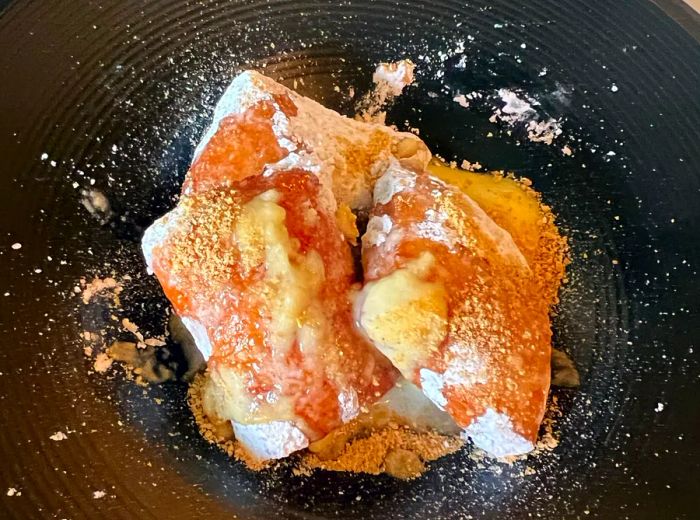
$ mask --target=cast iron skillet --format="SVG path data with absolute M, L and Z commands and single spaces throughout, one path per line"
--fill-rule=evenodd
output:
M 697 518 L 699 501 L 700 289 L 700 53 L 698 17 L 676 4 L 669 6 L 682 26 L 649 1 L 498 0 L 369 1 L 73 1 L 15 0 L 0 10 L 0 330 L 0 489 L 2 518 L 365 518 Z M 419 80 L 388 113 L 391 123 L 416 127 L 433 150 L 447 159 L 465 158 L 531 178 L 556 213 L 571 242 L 573 263 L 554 325 L 556 345 L 570 353 L 581 371 L 581 389 L 556 392 L 563 415 L 556 424 L 562 440 L 554 454 L 511 466 L 479 465 L 463 453 L 439 461 L 426 476 L 414 481 L 318 472 L 310 477 L 294 477 L 286 469 L 253 474 L 201 439 L 185 404 L 185 384 L 174 383 L 143 389 L 117 375 L 111 379 L 90 374 L 78 334 L 110 322 L 105 309 L 82 305 L 72 291 L 81 275 L 132 274 L 122 302 L 132 318 L 153 332 L 161 332 L 166 305 L 155 281 L 145 275 L 137 244 L 144 227 L 173 205 L 182 177 L 219 94 L 238 69 L 254 67 L 335 109 L 351 113 L 348 86 L 362 94 L 376 62 L 409 56 L 419 63 Z M 563 119 L 565 134 L 550 148 L 487 122 L 494 105 L 484 100 L 466 110 L 450 99 L 457 93 L 501 88 L 519 88 L 542 99 L 541 112 Z M 105 223 L 89 214 L 80 203 L 81 191 L 92 187 L 106 193 L 114 211 Z M 66 441 L 49 440 L 57 430 L 68 434 Z M 575 151 L 571 158 L 560 153 L 565 142 Z

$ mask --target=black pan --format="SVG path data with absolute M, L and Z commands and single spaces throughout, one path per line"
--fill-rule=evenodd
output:
M 698 518 L 700 507 L 700 312 L 700 19 L 681 3 L 600 0 L 346 1 L 122 1 L 14 0 L 0 9 L 0 457 L 0 517 L 5 518 L 460 518 L 624 518 L 637 519 Z M 562 441 L 554 452 L 513 466 L 480 464 L 463 452 L 434 463 L 428 474 L 414 481 L 321 472 L 309 477 L 292 476 L 287 468 L 254 474 L 200 438 L 185 402 L 186 384 L 172 383 L 142 389 L 117 374 L 111 378 L 91 374 L 79 334 L 110 322 L 104 308 L 82 305 L 72 290 L 81 276 L 132 274 L 122 302 L 132 318 L 153 332 L 161 332 L 167 305 L 155 281 L 145 274 L 137 243 L 145 227 L 172 206 L 196 143 L 223 88 L 241 68 L 256 68 L 333 108 L 352 113 L 347 88 L 366 91 L 376 62 L 410 56 L 418 63 L 419 81 L 389 110 L 388 121 L 417 128 L 430 147 L 446 159 L 468 159 L 531 178 L 555 212 L 573 247 L 570 274 L 554 324 L 556 345 L 574 357 L 583 381 L 578 390 L 555 390 L 562 414 L 555 427 Z M 492 92 L 505 86 L 539 97 L 543 114 L 562 119 L 564 132 L 552 146 L 529 142 L 524 134 L 487 121 L 495 104 L 487 98 L 465 109 L 451 100 L 455 93 Z M 105 220 L 94 217 L 81 205 L 81 191 L 93 187 L 107 195 L 113 211 Z M 68 434 L 63 442 L 49 439 L 57 430 Z M 570 158 L 560 151 L 566 142 L 575 152 Z

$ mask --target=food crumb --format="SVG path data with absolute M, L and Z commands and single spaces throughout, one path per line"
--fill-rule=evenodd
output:
M 99 499 L 103 498 L 106 494 L 106 492 L 102 490 L 98 490 L 93 492 L 93 499 Z
M 105 352 L 98 354 L 94 363 L 94 370 L 99 373 L 103 373 L 107 371 L 111 366 L 113 361 Z
M 127 318 L 123 318 L 121 321 L 123 327 L 128 331 L 134 334 L 139 331 L 139 327 L 132 322 Z
M 461 106 L 465 108 L 469 108 L 469 102 L 463 94 L 462 94 L 455 96 L 452 100 L 457 103 Z
M 461 169 L 469 171 L 477 171 L 481 169 L 482 169 L 482 165 L 478 162 L 476 162 L 472 163 L 467 160 L 463 160 L 460 166 Z
M 22 245 L 21 243 L 17 242 L 18 243 L 13 243 L 11 247 L 13 250 L 17 250 L 21 249 Z
M 15 496 L 21 496 L 21 491 L 19 491 L 15 488 L 13 487 L 8 488 L 6 495 L 10 497 Z
M 663 411 L 665 407 L 664 403 L 658 402 L 654 410 L 655 412 L 659 413 Z
M 94 297 L 108 291 L 111 291 L 116 305 L 118 305 L 118 296 L 122 289 L 121 285 L 113 278 L 109 277 L 102 279 L 95 277 L 92 281 L 88 283 L 83 278 L 80 283 L 83 287 L 82 292 L 82 299 L 84 304 L 88 304 Z
M 60 441 L 65 440 L 68 438 L 66 434 L 61 431 L 57 431 L 52 435 L 49 438 L 54 441 Z

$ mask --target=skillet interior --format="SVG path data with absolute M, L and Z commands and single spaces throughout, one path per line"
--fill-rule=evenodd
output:
M 175 517 L 302 518 L 525 518 L 529 517 L 688 518 L 697 504 L 700 419 L 695 402 L 700 386 L 698 366 L 700 227 L 700 44 L 659 9 L 648 2 L 503 1 L 359 2 L 135 2 L 83 3 L 17 0 L 0 13 L 0 67 L 3 83 L 0 99 L 0 290 L 0 326 L 4 340 L 0 355 L 0 448 L 4 462 L 0 478 L 0 509 L 10 518 Z M 531 178 L 556 213 L 573 246 L 571 272 L 555 322 L 556 344 L 570 352 L 584 380 L 579 391 L 559 391 L 561 444 L 554 454 L 511 467 L 481 468 L 463 453 L 439 461 L 425 477 L 406 484 L 389 478 L 318 473 L 310 477 L 292 477 L 286 471 L 252 474 L 200 439 L 184 402 L 185 386 L 176 383 L 143 390 L 122 379 L 90 376 L 78 334 L 109 321 L 105 309 L 82 306 L 71 291 L 81 275 L 131 274 L 135 280 L 123 298 L 132 320 L 160 333 L 165 304 L 155 281 L 144 274 L 137 243 L 145 226 L 172 206 L 195 145 L 223 88 L 237 70 L 252 66 L 333 108 L 350 113 L 354 104 L 344 95 L 350 85 L 363 93 L 376 62 L 409 56 L 419 63 L 419 84 L 403 95 L 388 113 L 390 122 L 417 127 L 433 150 L 449 160 L 465 158 Z M 564 119 L 564 137 L 576 154 L 565 158 L 560 147 L 529 143 L 523 135 L 499 133 L 488 120 L 494 106 L 485 101 L 466 110 L 452 101 L 453 93 L 518 87 L 541 98 L 543 112 Z M 90 188 L 91 182 L 108 196 L 115 215 L 104 225 L 82 208 L 80 190 Z M 55 442 L 48 437 L 56 431 L 68 432 L 68 440 Z M 106 490 L 105 498 L 93 499 L 96 490 Z M 22 496 L 5 496 L 11 486 Z M 522 477 L 526 465 L 536 472 Z

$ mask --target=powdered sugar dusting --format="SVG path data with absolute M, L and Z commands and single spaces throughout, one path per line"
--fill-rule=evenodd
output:
M 237 76 L 223 94 L 214 111 L 212 123 L 202 138 L 195 152 L 195 160 L 216 131 L 221 120 L 229 114 L 241 113 L 263 100 L 271 101 L 275 111 L 272 117 L 272 127 L 279 144 L 291 153 L 277 163 L 268 165 L 265 174 L 281 169 L 302 168 L 317 174 L 323 187 L 322 202 L 327 209 L 334 212 L 337 208 L 336 199 L 354 208 L 370 206 L 371 191 L 363 172 L 358 172 L 349 165 L 351 150 L 365 149 L 376 134 L 385 134 L 391 144 L 407 140 L 415 142 L 415 153 L 409 157 L 401 157 L 401 160 L 415 160 L 424 168 L 431 156 L 427 148 L 419 138 L 409 133 L 397 132 L 383 125 L 366 123 L 347 118 L 308 98 L 299 95 L 276 82 L 254 71 L 246 71 Z M 393 152 L 389 147 L 379 150 L 370 170 L 382 172 Z M 282 111 L 273 97 L 282 95 L 288 96 L 297 108 L 297 115 L 289 116 Z M 399 63 L 393 73 L 397 82 L 400 77 L 412 80 L 413 64 L 407 60 Z
M 394 63 L 380 63 L 377 67 L 373 75 L 373 80 L 378 89 L 387 90 L 392 96 L 396 96 L 400 95 L 405 87 L 412 84 L 414 80 L 414 72 L 415 66 L 412 61 L 404 59 Z
M 376 182 L 374 188 L 374 200 L 375 204 L 386 204 L 397 194 L 404 190 L 415 187 L 416 174 L 412 171 L 402 168 L 394 162 Z
M 506 88 L 502 88 L 497 91 L 501 101 L 505 104 L 500 108 L 496 108 L 489 120 L 494 123 L 500 121 L 512 126 L 525 123 L 528 139 L 533 142 L 539 142 L 551 145 L 556 137 L 562 134 L 561 121 L 553 118 L 541 119 L 535 107 L 540 105 L 539 101 L 533 98 Z
M 509 416 L 489 408 L 485 413 L 470 424 L 463 432 L 463 436 L 470 438 L 475 445 L 495 457 L 502 457 L 510 455 L 520 455 L 530 451 L 535 447 L 532 443 L 514 431 L 512 422 Z
M 290 421 L 274 421 L 258 424 L 243 424 L 231 421 L 236 438 L 252 456 L 260 460 L 277 459 L 287 457 L 292 453 L 308 446 L 309 441 L 305 434 Z
M 372 216 L 368 222 L 366 231 L 362 238 L 362 242 L 365 247 L 382 245 L 386 240 L 393 227 L 393 223 L 391 219 L 388 215 L 382 215 L 380 216 Z
M 427 398 L 428 397 L 440 410 L 444 410 L 447 404 L 447 400 L 442 392 L 444 385 L 444 380 L 442 375 L 427 368 L 422 368 L 420 371 L 420 377 L 421 389 Z

